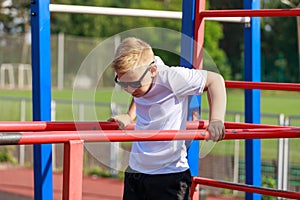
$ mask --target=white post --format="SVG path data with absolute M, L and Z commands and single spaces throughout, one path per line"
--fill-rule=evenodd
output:
M 277 177 L 278 179 L 277 184 L 277 188 L 278 190 L 282 190 L 283 173 L 283 155 L 282 151 L 283 147 L 283 140 L 284 139 L 280 138 L 278 140 L 278 153 L 277 166 L 278 164 L 277 171 Z M 281 113 L 279 116 L 279 125 L 282 126 L 284 125 L 284 114 Z M 279 200 L 283 198 L 279 197 L 277 199 Z
M 1 84 L 2 87 L 5 87 L 5 72 L 7 69 L 8 75 L 9 88 L 12 89 L 15 87 L 14 71 L 14 67 L 13 64 L 7 63 L 3 63 L 0 68 Z
M 24 72 L 25 68 L 23 64 L 19 64 L 18 69 L 18 88 L 23 89 L 24 87 Z
M 26 100 L 25 99 L 21 99 L 20 106 L 20 121 L 26 121 Z
M 56 119 L 56 102 L 57 101 L 53 100 L 51 102 L 51 121 L 55 121 Z M 53 169 L 56 169 L 56 146 L 54 143 L 52 146 L 52 163 Z
M 277 176 L 278 178 L 277 189 L 282 190 L 287 190 L 288 182 L 288 177 L 289 157 L 289 139 L 287 138 L 279 138 L 278 141 L 278 169 Z M 287 126 L 289 125 L 289 121 L 287 117 L 285 120 L 284 114 L 280 114 L 279 117 L 279 122 L 280 126 Z M 278 200 L 282 200 L 286 198 L 277 197 Z
M 234 183 L 238 183 L 239 175 L 239 140 L 235 140 L 234 151 L 234 164 L 233 181 Z M 235 114 L 235 122 L 240 122 L 240 114 Z M 233 190 L 233 194 L 236 195 L 237 195 L 238 191 L 237 190 Z
M 31 84 L 32 79 L 31 76 L 31 65 L 27 64 L 20 63 L 19 65 L 18 63 L 18 88 L 24 88 L 25 86 L 25 77 L 27 77 L 27 86 L 30 86 Z
M 51 102 L 51 121 L 55 121 L 56 119 L 56 102 L 57 101 L 53 100 Z
M 277 188 L 278 190 L 282 190 L 283 189 L 282 187 L 283 183 L 282 185 L 283 177 L 283 168 L 282 170 L 283 166 L 282 167 L 283 163 L 283 156 L 282 152 L 283 146 L 283 140 L 284 139 L 280 138 L 278 140 L 278 159 L 277 163 L 278 163 L 277 171 L 278 169 L 277 174 L 278 181 L 277 184 Z M 284 198 L 278 197 L 277 199 L 280 200 Z
M 20 103 L 20 121 L 26 121 L 26 100 L 22 99 Z M 24 166 L 25 160 L 25 145 L 19 145 L 19 156 L 20 154 L 19 160 L 19 164 L 22 166 Z
M 64 33 L 59 33 L 58 36 L 58 60 L 57 83 L 57 87 L 59 90 L 63 89 L 64 85 Z
M 284 164 L 283 171 L 284 169 L 283 174 L 283 190 L 287 190 L 288 188 L 288 182 L 289 166 L 289 138 L 284 138 L 284 143 L 283 147 L 284 147 L 283 151 L 284 155 L 283 166 Z M 289 120 L 289 119 L 287 116 L 285 119 L 285 126 L 289 126 L 290 125 Z
M 31 65 L 27 64 L 28 68 L 28 70 L 26 70 L 27 74 L 27 81 L 28 87 L 31 87 L 32 81 L 32 80 Z

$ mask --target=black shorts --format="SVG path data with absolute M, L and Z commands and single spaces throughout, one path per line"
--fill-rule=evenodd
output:
M 135 172 L 132 169 L 128 168 L 125 173 L 124 187 L 123 200 L 190 200 L 190 189 L 192 178 L 189 170 L 184 171 L 184 172 L 165 174 L 152 175 Z

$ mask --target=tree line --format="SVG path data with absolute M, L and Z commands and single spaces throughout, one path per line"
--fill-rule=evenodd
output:
M 261 19 L 261 51 L 262 81 L 283 82 L 299 82 L 298 76 L 299 71 L 297 29 L 296 17 L 265 17 Z M 162 27 L 180 32 L 181 28 L 181 21 L 172 19 L 159 19 L 140 17 L 106 16 L 82 14 L 73 14 L 51 13 L 51 33 L 56 34 L 61 32 L 70 35 L 86 37 L 105 38 L 133 28 L 148 27 Z M 205 49 L 213 59 L 220 71 L 226 79 L 237 80 L 243 80 L 244 59 L 243 57 L 244 45 L 243 47 L 244 39 L 243 33 L 244 29 L 244 24 L 232 23 L 224 23 L 207 21 L 205 28 Z M 30 21 L 30 0 L 0 0 L 0 35 L 21 33 L 28 32 Z M 96 6 L 124 8 L 132 8 L 162 10 L 177 11 L 181 11 L 182 7 L 182 0 L 91 0 L 87 1 L 83 0 L 50 0 L 54 4 L 66 4 Z M 239 0 L 232 0 L 228 1 L 220 0 L 207 0 L 207 9 L 243 9 L 243 1 Z M 279 0 L 261 0 L 261 8 L 289 8 L 284 4 Z M 168 65 L 179 65 L 179 56 L 164 51 L 164 58 Z M 298 0 L 289 0 L 291 3 L 298 4 Z

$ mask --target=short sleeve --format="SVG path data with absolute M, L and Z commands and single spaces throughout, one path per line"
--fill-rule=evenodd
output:
M 165 72 L 166 83 L 167 83 L 169 88 L 178 96 L 199 95 L 203 93 L 205 87 L 207 76 L 207 71 L 205 70 L 201 70 L 191 69 L 180 67 L 171 67 L 170 69 Z

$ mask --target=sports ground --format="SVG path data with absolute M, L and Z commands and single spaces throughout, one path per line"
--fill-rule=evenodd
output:
M 34 181 L 33 170 L 32 168 L 14 167 L 0 167 L 0 200 L 32 200 L 34 195 Z M 109 178 L 104 178 L 88 176 L 83 176 L 83 185 L 82 200 L 121 200 L 122 198 L 123 184 L 122 180 Z M 62 184 L 63 178 L 62 173 L 53 173 L 53 187 L 54 195 L 53 199 L 58 200 L 62 199 Z M 240 200 L 243 198 L 225 197 L 218 197 L 208 196 L 206 200 Z

